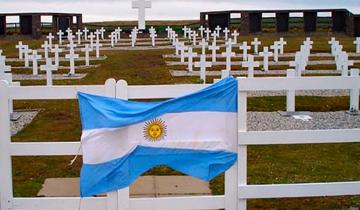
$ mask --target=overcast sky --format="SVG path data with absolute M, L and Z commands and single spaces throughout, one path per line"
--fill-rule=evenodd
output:
M 147 10 L 146 19 L 160 20 L 199 19 L 199 12 L 203 11 L 222 10 L 228 10 L 233 9 L 237 10 L 246 9 L 276 9 L 325 8 L 346 8 L 355 13 L 360 13 L 360 0 L 152 0 L 153 5 L 152 9 Z M 68 12 L 83 13 L 85 22 L 96 21 L 125 20 L 136 20 L 138 11 L 131 9 L 131 0 L 0 0 L 0 12 Z

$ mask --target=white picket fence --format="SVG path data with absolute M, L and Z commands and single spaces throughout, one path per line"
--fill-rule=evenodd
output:
M 158 99 L 171 98 L 194 92 L 207 86 L 205 85 L 166 85 L 144 86 L 128 86 L 125 81 L 108 80 L 104 85 L 85 86 L 21 87 L 10 86 L 4 81 L 0 81 L 0 201 L 0 210 L 78 210 L 81 201 L 81 210 L 97 210 L 101 209 L 116 210 L 200 210 L 210 209 L 245 210 L 247 199 L 331 196 L 350 195 L 360 195 L 360 181 L 348 182 L 326 183 L 284 184 L 264 185 L 247 185 L 247 146 L 252 145 L 297 144 L 348 143 L 360 142 L 360 129 L 352 129 L 301 131 L 247 131 L 247 93 L 251 91 L 305 90 L 332 89 L 360 90 L 360 77 L 306 77 L 304 78 L 239 78 L 238 117 L 238 142 L 234 142 L 233 148 L 238 151 L 238 163 L 226 172 L 225 181 L 225 195 L 219 196 L 199 196 L 152 198 L 129 198 L 129 188 L 116 192 L 110 193 L 105 197 L 99 197 L 80 199 L 75 197 L 71 198 L 14 198 L 13 193 L 11 156 L 63 156 L 76 155 L 80 145 L 79 141 L 69 142 L 38 142 L 16 143 L 11 142 L 9 117 L 9 113 L 3 110 L 9 110 L 9 100 L 55 100 L 75 99 L 78 91 L 94 94 L 127 99 Z

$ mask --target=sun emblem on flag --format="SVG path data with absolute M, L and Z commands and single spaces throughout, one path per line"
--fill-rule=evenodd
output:
M 161 119 L 155 118 L 145 123 L 144 130 L 143 129 L 144 137 L 145 139 L 152 142 L 155 142 L 163 140 L 166 136 L 167 132 L 167 127 L 165 123 L 166 122 Z

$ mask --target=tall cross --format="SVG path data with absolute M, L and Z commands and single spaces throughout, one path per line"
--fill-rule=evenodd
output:
M 287 43 L 287 42 L 283 40 L 285 39 L 281 37 L 279 41 L 278 40 L 278 44 L 280 48 L 280 53 L 281 55 L 284 54 L 284 47 Z
M 91 32 L 89 36 L 88 36 L 90 39 L 90 47 L 93 48 L 94 48 L 94 39 L 96 36 Z
M 274 54 L 273 52 L 274 57 L 274 61 L 277 62 L 279 61 L 279 54 L 280 46 L 278 42 L 276 40 L 273 45 L 270 46 L 271 49 L 274 50 Z
M 28 68 L 29 66 L 29 57 L 30 59 L 29 53 L 32 53 L 32 51 L 33 50 L 29 49 L 28 45 L 25 45 L 24 48 L 24 66 Z
M 37 54 L 37 50 L 33 50 L 32 55 L 33 72 L 33 75 L 38 75 L 38 60 L 42 58 L 42 56 Z
M 212 34 L 213 40 L 213 42 L 215 42 L 216 44 L 217 40 L 218 35 L 216 31 L 215 30 Z
M 247 42 L 243 42 L 242 46 L 241 44 L 239 48 L 239 49 L 243 51 L 243 61 L 247 61 L 248 55 L 248 50 L 252 49 L 251 48 L 251 46 L 249 46 L 248 47 Z
M 53 85 L 52 76 L 52 71 L 56 71 L 58 70 L 58 66 L 52 64 L 52 62 L 51 58 L 47 58 L 46 60 L 46 64 L 45 65 L 41 65 L 40 68 L 41 71 L 46 71 L 47 81 L 47 86 L 51 86 Z
M 232 51 L 232 47 L 233 43 L 231 37 L 226 43 L 226 50 L 223 54 L 222 52 L 222 56 L 226 57 L 226 70 L 231 71 L 231 57 L 236 55 Z
M 199 47 L 200 45 L 202 49 L 202 54 L 206 54 L 206 48 L 208 45 L 208 43 L 204 40 L 206 39 L 201 39 L 203 40 L 199 43 Z
M 273 56 L 273 53 L 271 52 L 269 52 L 269 48 L 268 47 L 264 47 L 263 50 L 263 52 L 260 52 L 259 55 L 263 57 L 263 68 L 265 72 L 266 70 L 266 73 L 269 69 L 269 56 Z
M 198 34 L 197 34 L 195 30 L 192 34 L 193 44 L 193 46 L 196 46 L 197 42 L 196 42 Z
M 101 33 L 100 30 L 97 29 L 94 34 L 95 34 L 96 38 L 96 42 L 99 42 Z
M 200 33 L 201 38 L 204 38 L 204 33 L 205 29 L 201 24 L 200 28 L 197 29 L 201 32 Z
M 192 47 L 188 47 L 188 52 L 183 55 L 186 56 L 188 59 L 188 71 L 191 72 L 193 71 L 193 59 L 196 55 L 197 57 L 197 53 L 195 53 L 194 54 L 193 49 Z
M 63 51 L 60 47 L 59 49 L 59 45 L 57 43 L 52 50 L 51 48 L 51 52 L 54 53 L 55 61 L 55 65 L 58 66 L 59 66 L 59 53 L 63 52 Z
M 200 56 L 200 60 L 199 62 L 195 62 L 195 67 L 200 68 L 200 79 L 203 80 L 204 85 L 206 82 L 206 68 L 208 67 L 212 67 L 212 63 L 211 62 L 207 62 L 206 59 L 206 55 L 202 55 Z
M 70 54 L 66 54 L 65 58 L 69 60 L 70 64 L 70 70 L 69 75 L 75 75 L 75 59 L 78 59 L 79 57 L 79 55 L 74 53 L 74 51 L 72 50 L 68 53 Z
M 18 45 L 16 45 L 17 50 L 18 48 L 19 54 L 19 59 L 22 60 L 23 58 L 24 50 L 24 46 L 21 40 L 20 42 L 19 40 Z
M 209 41 L 210 37 L 210 33 L 213 32 L 208 28 L 207 27 L 205 31 L 206 35 L 206 41 Z
M 221 37 L 220 36 L 221 27 L 219 25 L 215 28 L 216 34 L 217 32 L 217 37 Z
M 95 46 L 96 58 L 100 58 L 100 47 L 104 46 L 101 44 L 100 44 L 99 40 L 96 40 Z
M 219 48 L 221 47 L 217 46 L 216 42 L 212 42 L 212 46 L 211 44 L 208 48 L 210 48 L 208 49 L 212 51 L 212 61 L 213 63 L 216 62 L 217 50 L 221 49 Z
M 79 30 L 76 32 L 77 38 L 77 42 L 80 46 L 81 42 L 81 37 L 83 33 L 82 34 L 81 30 Z
M 355 41 L 353 42 L 356 46 L 356 53 L 359 54 L 360 54 L 360 37 L 357 37 Z
M 227 27 L 223 30 L 223 32 L 225 36 L 225 41 L 229 40 L 228 39 L 229 32 L 230 32 Z
M 182 28 L 183 32 L 184 36 L 183 34 L 184 38 L 187 38 L 187 30 L 188 30 L 187 26 L 185 26 Z
M 262 42 L 258 41 L 258 38 L 254 38 L 254 41 L 250 42 L 252 43 L 250 44 L 254 46 L 254 53 L 257 54 L 258 54 L 258 46 L 262 44 L 260 43 Z
M 259 67 L 260 65 L 261 64 L 257 61 L 254 61 L 254 56 L 252 55 L 248 55 L 247 61 L 242 63 L 243 68 L 244 67 L 247 67 L 248 69 L 248 76 L 249 78 L 253 78 L 254 76 L 254 69 L 255 67 Z
M 232 34 L 233 38 L 233 44 L 236 45 L 237 43 L 237 38 L 239 35 L 239 34 L 236 29 Z
M 64 34 L 65 33 L 61 31 L 63 30 L 60 30 L 57 32 L 59 44 L 62 45 L 62 37 Z
M 101 39 L 104 40 L 104 33 L 107 31 L 103 28 L 105 27 L 101 27 L 100 31 L 101 35 Z
M 49 33 L 49 35 L 45 37 L 48 39 L 49 47 L 51 50 L 52 46 L 53 41 L 52 43 L 53 38 L 56 38 L 51 34 L 53 33 Z
M 134 9 L 138 9 L 138 25 L 139 29 L 145 29 L 145 11 L 147 8 L 151 8 L 151 1 L 141 0 L 137 0 L 132 2 L 132 8 Z
M 89 47 L 89 44 L 85 44 L 85 47 L 80 50 L 85 53 L 85 64 L 86 66 L 90 66 L 89 57 L 89 53 L 93 51 L 93 49 Z
M 83 31 L 84 33 L 85 42 L 86 41 L 88 41 L 88 33 L 89 31 L 86 26 Z

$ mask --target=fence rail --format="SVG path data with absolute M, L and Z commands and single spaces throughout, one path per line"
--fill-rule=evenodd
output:
M 247 199 L 268 198 L 281 198 L 327 196 L 350 195 L 360 195 L 360 181 L 331 183 L 309 183 L 262 185 L 247 185 L 247 145 L 299 144 L 346 143 L 360 143 L 360 129 L 356 129 L 285 131 L 247 131 L 247 95 L 248 91 L 290 90 L 339 89 L 360 90 L 360 77 L 313 77 L 311 78 L 239 78 L 238 112 L 238 142 L 233 142 L 232 148 L 238 151 L 238 163 L 227 171 L 225 177 L 225 196 L 195 196 L 160 198 L 129 198 L 129 188 L 110 193 L 105 197 L 87 198 L 81 200 L 81 209 L 88 210 L 106 209 L 111 210 L 148 210 L 213 209 L 246 210 Z M 194 92 L 209 86 L 205 85 L 167 85 L 145 86 L 128 86 L 126 82 L 109 79 L 104 85 L 84 86 L 25 87 L 16 87 L 10 86 L 4 81 L 0 81 L 0 131 L 1 135 L 0 148 L 0 166 L 1 170 L 0 189 L 0 210 L 78 210 L 81 198 L 13 198 L 12 186 L 11 156 L 55 156 L 76 155 L 80 146 L 79 141 L 67 142 L 35 142 L 17 143 L 11 142 L 9 116 L 9 106 L 8 101 L 12 99 L 17 100 L 51 100 L 76 99 L 78 91 L 94 94 L 126 99 L 160 99 L 176 97 Z

